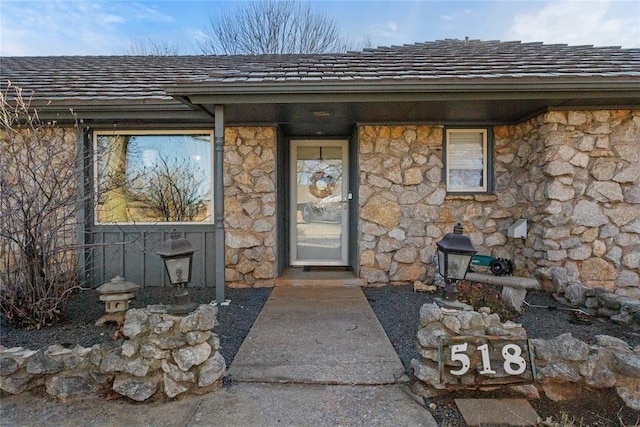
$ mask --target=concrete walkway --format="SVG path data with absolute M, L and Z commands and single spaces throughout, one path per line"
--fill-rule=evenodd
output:
M 232 386 L 201 396 L 188 396 L 168 402 L 132 403 L 124 399 L 108 401 L 102 397 L 94 396 L 62 402 L 47 397 L 30 394 L 5 397 L 0 403 L 0 426 L 34 426 L 42 424 L 72 426 L 170 426 L 174 427 L 221 426 L 438 426 L 431 415 L 403 382 L 404 368 L 360 288 L 322 288 L 286 287 L 275 288 L 230 367 L 229 373 L 236 381 Z
M 414 401 L 404 385 L 370 386 L 345 386 L 243 383 L 202 396 L 189 396 L 168 402 L 132 403 L 124 399 L 108 401 L 102 397 L 96 396 L 74 399 L 64 402 L 45 397 L 26 394 L 1 398 L 0 426 L 32 426 L 49 425 L 53 426 L 132 427 L 144 426 L 169 427 L 236 426 L 240 427 L 267 426 L 417 426 L 438 427 L 430 413 Z
M 229 375 L 237 381 L 250 382 L 355 385 L 393 384 L 398 382 L 404 373 L 403 365 L 360 288 L 352 287 L 280 287 L 274 289 L 236 356 L 229 370 Z

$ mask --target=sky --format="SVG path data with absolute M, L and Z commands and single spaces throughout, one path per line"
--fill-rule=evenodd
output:
M 504 1 L 388 1 L 313 0 L 309 2 L 312 10 L 323 12 L 335 21 L 343 36 L 359 47 L 368 44 L 373 47 L 398 45 L 446 39 L 471 39 L 555 43 L 574 45 L 619 46 L 627 48 L 640 48 L 640 0 L 565 0 L 543 1 L 516 0 Z M 143 0 L 129 1 L 107 0 L 98 1 L 80 0 L 0 0 L 0 56 L 81 55 L 120 55 L 128 53 L 137 41 L 166 44 L 181 54 L 201 54 L 197 41 L 212 18 L 235 9 L 241 2 L 209 0 Z

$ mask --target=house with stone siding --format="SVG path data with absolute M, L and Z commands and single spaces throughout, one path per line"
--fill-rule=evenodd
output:
M 516 275 L 535 277 L 548 284 L 558 268 L 588 287 L 597 287 L 640 300 L 640 49 L 468 40 L 447 40 L 335 54 L 230 56 L 172 56 L 5 57 L 0 61 L 1 89 L 6 92 L 8 81 L 30 96 L 41 117 L 75 134 L 74 148 L 84 165 L 77 166 L 81 200 L 89 200 L 81 211 L 78 239 L 87 249 L 80 255 L 87 278 L 96 286 L 119 274 L 143 286 L 162 286 L 167 283 L 157 248 L 174 228 L 196 246 L 192 286 L 265 287 L 283 283 L 292 267 L 348 267 L 362 286 L 430 281 L 438 271 L 433 261 L 436 243 L 460 221 L 479 254 L 513 259 Z M 519 220 L 526 220 L 526 236 L 510 237 L 508 229 Z M 112 185 L 115 178 L 126 179 L 127 185 Z M 169 193 L 180 200 L 165 201 Z

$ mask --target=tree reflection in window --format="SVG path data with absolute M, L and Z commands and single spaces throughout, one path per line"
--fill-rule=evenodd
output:
M 207 134 L 97 134 L 96 139 L 96 148 L 98 163 L 98 184 L 100 197 L 97 208 L 97 220 L 101 223 L 124 222 L 190 222 L 209 221 L 211 217 L 211 136 Z

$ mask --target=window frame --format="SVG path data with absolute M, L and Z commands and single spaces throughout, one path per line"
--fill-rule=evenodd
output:
M 215 185 L 215 162 L 214 131 L 210 129 L 130 129 L 108 130 L 92 130 L 93 169 L 93 184 L 94 198 L 93 221 L 95 226 L 101 226 L 116 225 L 120 226 L 135 225 L 206 225 L 214 223 Z M 100 221 L 99 216 L 98 202 L 100 174 L 98 154 L 98 140 L 99 136 L 117 136 L 119 135 L 129 135 L 133 136 L 152 135 L 209 135 L 210 172 L 209 183 L 211 191 L 211 199 L 208 207 L 210 212 L 209 219 L 202 221 L 122 221 Z
M 443 180 L 446 186 L 446 190 L 448 194 L 460 195 L 489 194 L 493 193 L 493 133 L 491 127 L 465 127 L 453 126 L 444 128 L 443 139 Z M 449 160 L 450 156 L 450 135 L 453 133 L 481 133 L 483 137 L 482 147 L 483 155 L 482 186 L 451 189 L 450 182 L 450 164 Z

